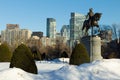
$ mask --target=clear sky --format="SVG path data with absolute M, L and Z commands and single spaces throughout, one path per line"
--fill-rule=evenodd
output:
M 83 14 L 87 14 L 87 13 L 89 10 L 89 8 L 93 8 L 94 13 L 96 12 L 100 12 L 102 13 L 102 17 L 100 21 L 98 22 L 101 24 L 105 24 L 110 25 L 114 23 L 119 24 L 120 24 L 120 0 L 0 0 L 0 31 L 6 29 L 6 24 L 19 24 L 21 29 L 29 29 L 32 31 L 43 31 L 45 36 L 46 34 L 46 18 L 55 18 L 57 22 L 57 31 L 59 31 L 64 24 L 69 24 L 70 14 L 72 12 L 77 12 Z

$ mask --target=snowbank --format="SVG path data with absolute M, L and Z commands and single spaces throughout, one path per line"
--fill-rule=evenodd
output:
M 20 69 L 16 68 L 10 68 L 12 69 L 7 69 L 3 71 L 0 72 L 0 80 L 33 80 L 32 76 L 30 76 L 30 74 Z
M 28 73 L 22 70 L 17 68 L 13 68 L 9 69 L 9 68 L 3 66 L 8 66 L 9 63 L 0 63 L 0 80 L 120 80 L 120 60 L 118 59 L 108 59 L 110 60 L 95 61 L 91 63 L 81 64 L 83 65 L 78 66 L 70 65 L 66 63 L 58 62 L 53 62 L 55 61 L 51 62 L 52 61 L 48 62 L 49 61 L 36 62 L 39 72 L 40 73 L 36 75 L 34 74 Z

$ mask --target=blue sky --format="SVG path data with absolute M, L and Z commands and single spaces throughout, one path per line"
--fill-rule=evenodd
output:
M 19 24 L 20 26 L 20 28 L 29 29 L 32 31 L 43 31 L 45 36 L 46 34 L 46 18 L 51 18 L 51 17 L 56 19 L 57 23 L 57 31 L 59 31 L 64 24 L 69 24 L 70 14 L 72 12 L 77 12 L 83 14 L 87 14 L 87 13 L 89 10 L 89 8 L 93 8 L 93 11 L 96 12 L 100 12 L 102 13 L 102 17 L 100 21 L 98 22 L 101 24 L 105 24 L 110 25 L 114 23 L 119 24 L 120 24 L 120 11 L 119 7 L 120 3 L 120 0 L 0 0 L 0 31 L 6 29 L 6 24 Z

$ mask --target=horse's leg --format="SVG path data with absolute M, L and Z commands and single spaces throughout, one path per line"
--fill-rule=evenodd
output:
M 99 27 L 98 32 L 100 32 L 100 28 L 99 25 L 96 25 L 96 26 L 98 29 Z
M 86 31 L 85 35 L 88 35 L 88 28 L 86 28 L 86 30 L 85 33 Z

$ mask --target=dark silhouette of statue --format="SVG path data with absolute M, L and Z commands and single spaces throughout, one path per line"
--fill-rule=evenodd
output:
M 89 21 L 89 25 L 91 25 L 91 20 L 93 16 L 94 15 L 93 10 L 94 9 L 90 8 L 88 13 L 86 17 Z
M 85 29 L 85 35 L 89 34 L 88 33 L 88 29 L 89 31 L 90 27 L 98 27 L 99 29 L 98 21 L 100 20 L 102 13 L 96 13 L 94 14 L 92 10 L 94 9 L 90 8 L 88 13 L 86 17 L 87 17 L 87 21 L 86 19 L 83 24 L 82 31 Z M 92 33 L 92 35 L 93 35 L 93 34 Z

